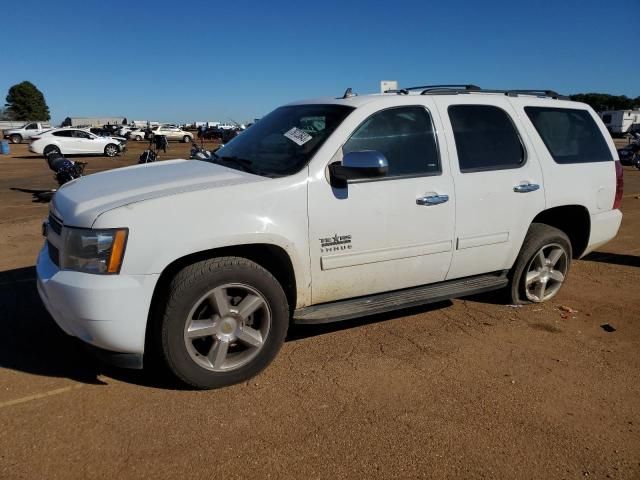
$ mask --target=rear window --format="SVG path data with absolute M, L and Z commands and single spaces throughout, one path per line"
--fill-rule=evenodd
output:
M 59 130 L 61 131 L 53 132 L 52 135 L 60 137 L 72 137 L 72 131 L 70 130 Z
M 613 156 L 603 135 L 588 111 L 584 110 L 541 107 L 525 107 L 525 111 L 556 163 L 563 164 L 600 162 L 613 160 Z

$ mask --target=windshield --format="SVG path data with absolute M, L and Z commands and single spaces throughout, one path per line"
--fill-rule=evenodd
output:
M 295 173 L 307 164 L 313 155 L 354 108 L 341 105 L 297 105 L 281 107 L 275 110 L 215 152 L 217 159 L 223 162 L 227 159 L 236 163 L 241 162 L 257 173 L 269 176 L 283 176 Z

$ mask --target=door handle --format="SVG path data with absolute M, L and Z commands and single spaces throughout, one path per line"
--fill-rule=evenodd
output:
M 427 206 L 431 206 L 441 204 L 447 202 L 449 199 L 449 195 L 444 195 L 430 194 L 425 196 L 417 198 L 416 201 L 416 205 Z
M 537 184 L 529 183 L 522 183 L 524 184 L 520 184 L 513 187 L 513 191 L 517 193 L 526 193 L 535 191 L 539 189 L 541 187 Z

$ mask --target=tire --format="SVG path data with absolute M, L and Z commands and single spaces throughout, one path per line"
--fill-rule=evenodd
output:
M 114 157 L 118 154 L 119 150 L 116 144 L 107 144 L 105 147 L 104 152 L 105 156 L 110 157 Z
M 43 149 L 43 154 L 45 158 L 50 154 L 55 152 L 56 153 L 61 154 L 61 152 L 60 148 L 55 145 L 49 145 Z
M 182 142 L 185 143 L 187 143 L 191 142 L 191 137 L 187 135 L 186 135 L 182 138 Z
M 281 285 L 268 271 L 250 260 L 239 257 L 223 257 L 198 262 L 185 268 L 176 275 L 170 283 L 166 302 L 162 316 L 156 324 L 154 345 L 172 374 L 187 385 L 200 389 L 219 388 L 248 380 L 266 368 L 279 351 L 285 339 L 289 323 L 289 306 Z
M 558 293 L 566 279 L 570 267 L 572 255 L 572 247 L 569 239 L 563 231 L 545 224 L 533 223 L 530 227 L 524 240 L 523 245 L 509 276 L 510 282 L 508 286 L 509 298 L 512 304 L 537 303 L 550 300 Z
M 140 135 L 136 135 L 135 138 L 136 141 L 141 141 L 143 139 Z
M 11 136 L 10 134 L 10 139 L 13 144 L 18 144 L 22 143 L 23 138 L 22 137 L 20 134 L 12 134 Z

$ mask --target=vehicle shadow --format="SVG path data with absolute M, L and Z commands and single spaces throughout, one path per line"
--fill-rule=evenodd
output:
M 100 363 L 84 346 L 82 342 L 64 333 L 55 323 L 44 307 L 37 292 L 35 267 L 26 267 L 0 272 L 0 349 L 0 367 L 40 376 L 66 378 L 86 384 L 106 385 L 98 376 L 103 375 L 124 382 L 154 388 L 181 390 L 188 388 L 166 376 L 163 370 L 153 365 L 143 371 L 113 368 Z M 335 323 L 312 325 L 292 325 L 287 338 L 288 342 L 299 341 L 321 335 L 356 328 L 405 316 L 428 312 L 450 306 L 450 300 L 437 303 Z
M 87 355 L 80 344 L 59 329 L 46 311 L 38 296 L 35 280 L 36 276 L 34 266 L 0 272 L 0 356 L 0 367 L 37 375 L 68 378 L 84 383 L 99 384 L 97 362 Z
M 583 258 L 582 260 L 603 263 L 636 267 L 640 267 L 640 256 L 624 254 L 601 252 L 596 252 L 591 253 Z

